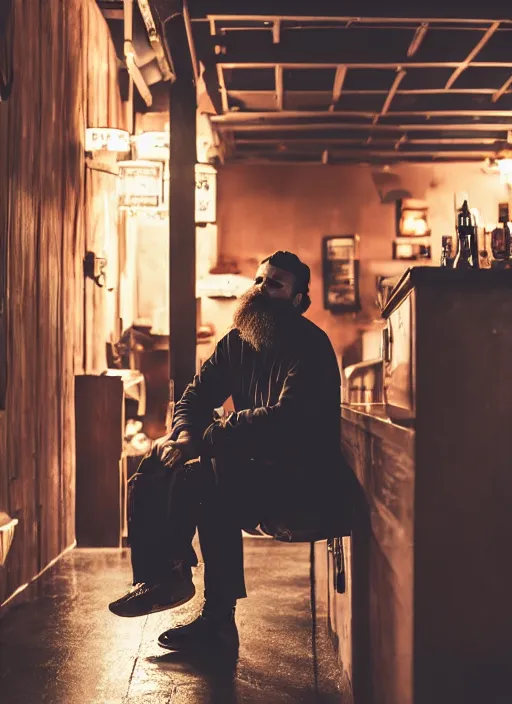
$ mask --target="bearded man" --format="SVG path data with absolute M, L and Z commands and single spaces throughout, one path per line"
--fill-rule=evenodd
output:
M 238 635 L 234 617 L 236 600 L 246 597 L 241 529 L 259 529 L 282 540 L 314 540 L 343 534 L 349 474 L 340 452 L 340 376 L 336 357 L 326 333 L 302 315 L 310 305 L 309 295 L 310 269 L 291 252 L 277 251 L 261 263 L 252 288 L 241 298 L 231 331 L 218 342 L 214 353 L 185 391 L 176 406 L 171 434 L 157 441 L 152 456 L 143 462 L 135 479 L 145 480 L 145 497 L 132 501 L 132 522 L 149 525 L 160 511 L 166 512 L 166 525 L 148 540 L 146 531 L 131 530 L 132 564 L 134 572 L 134 589 L 109 607 L 118 616 L 139 616 L 183 604 L 195 595 L 190 568 L 198 563 L 191 543 L 197 526 L 205 567 L 205 602 L 201 615 L 190 624 L 165 631 L 158 640 L 162 647 L 173 650 L 238 648 Z M 172 482 L 167 495 L 153 480 L 155 463 L 165 466 Z M 231 396 L 236 411 L 212 422 L 214 412 Z M 138 504 L 142 518 L 135 519 Z M 145 500 L 148 510 L 140 509 Z

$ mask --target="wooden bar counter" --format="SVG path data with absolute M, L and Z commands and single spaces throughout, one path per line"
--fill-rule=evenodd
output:
M 389 338 L 384 362 L 387 405 L 342 406 L 342 448 L 357 478 L 360 495 L 352 538 L 343 540 L 347 589 L 338 595 L 330 578 L 329 619 L 345 678 L 351 683 L 355 704 L 504 704 L 512 699 L 512 419 L 512 272 L 466 271 L 411 270 L 392 296 L 384 312 Z

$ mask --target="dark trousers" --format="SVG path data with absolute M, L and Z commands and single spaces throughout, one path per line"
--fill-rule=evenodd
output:
M 262 518 L 264 498 L 267 494 L 261 469 L 250 463 L 222 463 L 221 470 L 209 459 L 194 462 L 174 470 L 165 470 L 156 455 L 150 455 L 144 460 L 129 484 L 129 541 L 132 552 L 133 583 L 161 581 L 168 576 L 175 561 L 182 561 L 187 565 L 194 566 L 198 561 L 191 543 L 197 527 L 205 568 L 205 597 L 210 601 L 230 602 L 246 596 L 241 527 L 254 527 Z
M 279 540 L 310 542 L 335 536 L 350 535 L 349 511 L 344 508 L 342 499 L 351 497 L 348 489 L 320 472 L 320 464 L 312 478 L 286 463 L 261 463 L 245 458 L 203 459 L 172 470 L 166 470 L 155 453 L 144 459 L 129 485 L 129 542 L 132 549 L 133 584 L 140 582 L 158 582 L 169 576 L 175 561 L 181 561 L 190 566 L 198 564 L 192 543 L 197 528 L 205 566 L 205 597 L 211 602 L 230 602 L 246 596 L 241 528 L 253 528 L 260 524 L 266 525 L 265 530 Z

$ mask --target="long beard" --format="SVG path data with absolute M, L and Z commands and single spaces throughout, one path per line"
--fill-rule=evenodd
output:
M 250 289 L 242 297 L 235 313 L 233 322 L 235 327 L 239 332 L 241 339 L 250 344 L 255 350 L 260 351 L 264 348 L 274 348 L 279 346 L 286 340 L 292 329 L 294 323 L 300 315 L 290 300 L 272 298 L 254 289 Z

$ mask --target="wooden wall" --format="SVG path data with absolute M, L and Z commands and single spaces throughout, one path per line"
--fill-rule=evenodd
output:
M 8 339 L 7 350 L 8 378 L 5 411 L 0 411 L 0 508 L 20 520 L 6 566 L 0 569 L 0 603 L 34 576 L 74 540 L 74 471 L 75 463 L 74 374 L 84 372 L 84 360 L 98 355 L 106 340 L 97 340 L 90 332 L 105 315 L 105 301 L 85 291 L 82 264 L 88 237 L 86 214 L 95 198 L 103 197 L 96 187 L 85 189 L 84 126 L 124 126 L 117 82 L 117 66 L 106 23 L 93 0 L 17 0 L 14 4 L 14 87 L 9 101 L 0 104 L 0 238 L 7 238 L 8 297 L 7 302 Z

